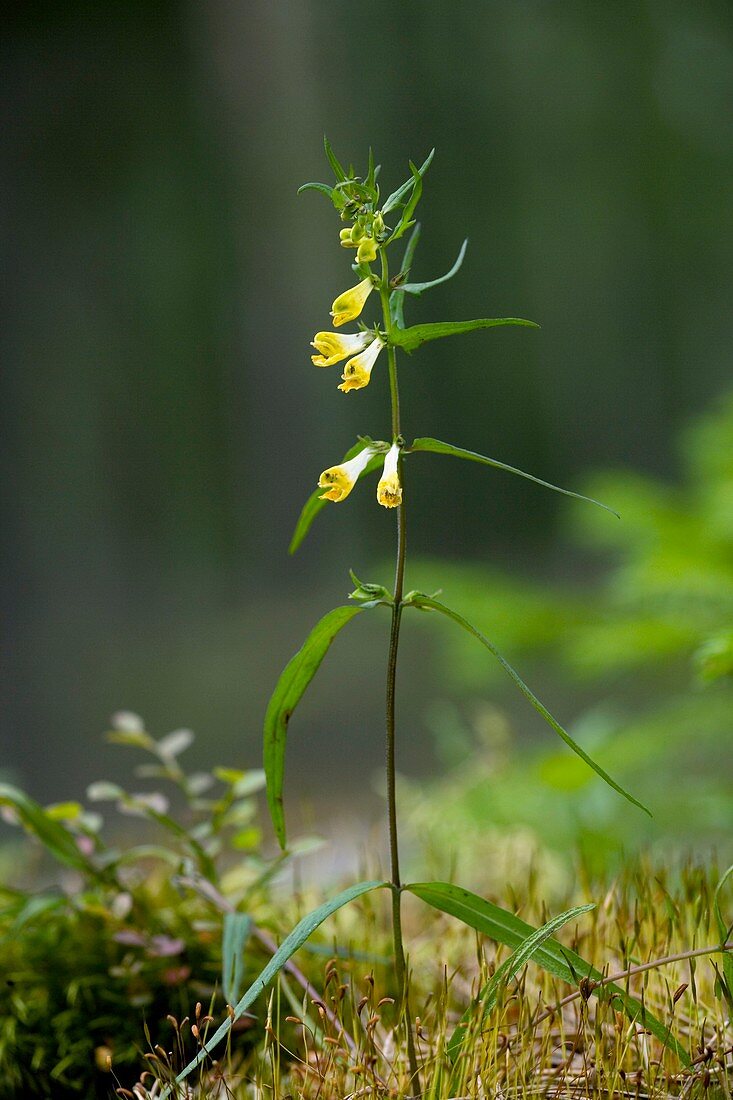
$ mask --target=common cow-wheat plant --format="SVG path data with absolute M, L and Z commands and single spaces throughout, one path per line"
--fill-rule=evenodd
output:
M 513 949 L 509 956 L 469 1006 L 446 1047 L 448 1064 L 457 1063 L 466 1031 L 479 1016 L 491 1012 L 501 987 L 531 959 L 559 978 L 575 985 L 580 974 L 592 983 L 603 979 L 592 967 L 552 938 L 555 931 L 593 906 L 574 907 L 537 929 L 491 902 L 448 882 L 403 883 L 400 871 L 395 781 L 395 688 L 402 613 L 415 610 L 450 619 L 490 651 L 528 701 L 560 738 L 613 789 L 638 807 L 646 809 L 579 746 L 481 631 L 433 595 L 405 589 L 408 489 L 405 483 L 405 466 L 423 452 L 456 457 L 526 478 L 544 487 L 602 507 L 606 506 L 484 455 L 424 435 L 407 443 L 402 433 L 398 353 L 413 354 L 426 342 L 505 325 L 539 328 L 534 322 L 518 318 L 489 318 L 405 325 L 404 312 L 407 296 L 418 296 L 458 274 L 468 244 L 464 241 L 453 267 L 439 278 L 418 283 L 410 278 L 421 227 L 414 217 L 433 152 L 419 168 L 410 162 L 410 178 L 382 199 L 378 170 L 371 152 L 365 176 L 343 168 L 326 139 L 325 149 L 336 183 L 306 183 L 300 190 L 317 190 L 329 198 L 341 220 L 340 243 L 353 259 L 354 284 L 336 296 L 330 311 L 333 329 L 314 334 L 312 362 L 320 369 L 343 364 L 339 389 L 348 394 L 374 383 L 389 393 L 390 413 L 385 439 L 361 435 L 342 460 L 319 474 L 318 487 L 304 505 L 289 550 L 295 552 L 322 508 L 342 502 L 369 474 L 381 469 L 376 491 L 377 504 L 396 511 L 396 558 L 393 590 L 351 576 L 355 586 L 346 605 L 335 608 L 321 619 L 281 674 L 268 706 L 264 727 L 264 759 L 269 807 L 277 839 L 284 850 L 287 844 L 283 799 L 284 762 L 288 725 L 298 703 L 338 632 L 353 619 L 380 607 L 390 614 L 386 675 L 386 775 L 390 881 L 360 883 L 345 890 L 302 919 L 207 1044 L 177 1078 L 181 1082 L 213 1050 L 291 956 L 332 912 L 369 891 L 386 888 L 391 900 L 395 981 L 406 1039 L 411 1095 L 420 1096 L 420 1071 L 409 1004 L 409 977 L 402 932 L 401 899 L 406 891 Z M 623 987 L 604 987 L 630 1019 L 638 1019 L 686 1063 L 690 1058 L 653 1015 Z M 390 270 L 392 247 L 409 233 L 400 261 Z M 380 307 L 370 325 L 364 319 L 372 305 Z M 342 327 L 354 323 L 355 331 L 344 332 Z

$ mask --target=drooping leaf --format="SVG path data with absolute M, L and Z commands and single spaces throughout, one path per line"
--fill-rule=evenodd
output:
M 524 696 L 547 723 L 570 748 L 612 788 L 634 805 L 641 809 L 651 817 L 650 811 L 639 801 L 618 783 L 577 744 L 574 740 L 533 693 L 515 670 L 496 648 L 490 640 L 461 615 L 445 605 L 423 594 L 416 593 L 411 596 L 409 605 L 424 609 L 438 611 L 455 622 L 484 645 L 498 661 Z
M 346 178 L 346 174 L 341 164 L 335 155 L 329 142 L 324 133 L 324 148 L 327 158 L 336 178 L 337 182 L 343 182 Z
M 515 950 L 537 930 L 514 914 L 465 889 L 448 883 L 431 882 L 406 885 L 404 888 L 436 909 L 455 917 L 476 930 Z M 605 983 L 603 975 L 575 952 L 563 946 L 551 936 L 537 947 L 533 954 L 534 961 L 556 977 L 576 987 L 579 979 L 586 978 L 591 983 L 604 982 L 602 988 L 623 1010 L 632 1021 L 638 1020 L 665 1046 L 676 1053 L 683 1065 L 689 1066 L 691 1061 L 687 1052 L 670 1033 L 669 1027 L 658 1020 L 641 1002 L 614 983 Z
M 507 318 L 482 318 L 465 321 L 428 323 L 410 327 L 391 333 L 391 342 L 409 352 L 414 350 L 423 344 L 435 339 L 471 332 L 476 330 L 504 326 L 521 326 L 535 328 L 541 327 L 536 323 L 526 319 L 509 317 Z
M 228 1034 L 232 1026 L 249 1008 L 298 949 L 305 943 L 325 919 L 348 903 L 377 888 L 384 887 L 384 883 L 373 881 L 358 884 L 340 893 L 303 918 L 290 933 L 257 978 L 234 1007 L 234 1011 L 206 1041 L 197 1055 L 177 1076 L 176 1083 L 181 1083 L 203 1062 Z M 173 1086 L 168 1085 L 160 1094 L 160 1100 L 170 1097 Z
M 457 447 L 429 437 L 421 437 L 413 441 L 408 452 L 429 452 L 448 455 L 479 463 L 517 475 L 549 489 L 570 497 L 593 504 L 620 518 L 616 511 L 603 503 L 578 493 L 563 488 L 525 472 L 520 469 L 472 451 Z
M 446 1048 L 450 1061 L 455 1061 L 468 1028 L 479 1012 L 484 1018 L 492 1012 L 496 1004 L 500 991 L 534 956 L 542 945 L 557 931 L 566 924 L 594 908 L 593 903 L 575 907 L 555 917 L 525 938 L 506 960 L 497 969 L 483 988 L 478 996 L 466 1010 L 451 1036 Z
M 318 622 L 304 643 L 282 672 L 268 705 L 264 725 L 264 768 L 267 779 L 267 799 L 273 824 L 280 846 L 284 849 L 286 845 L 286 835 L 283 804 L 284 761 L 288 724 L 294 710 L 319 667 L 335 636 L 352 618 L 364 609 L 359 606 L 341 606 L 331 611 Z
M 76 870 L 97 876 L 98 872 L 80 850 L 75 837 L 63 825 L 20 789 L 5 783 L 0 783 L 0 806 L 10 807 L 22 825 L 29 833 L 33 834 L 57 861 Z
M 251 932 L 252 922 L 249 914 L 237 912 L 228 912 L 223 915 L 222 956 L 222 989 L 227 1004 L 233 1006 L 240 999 L 242 979 L 244 974 L 244 948 Z
M 404 292 L 401 286 L 392 292 L 390 299 L 390 310 L 392 322 L 399 328 L 404 329 Z M 412 265 L 416 249 L 419 241 L 421 229 L 419 221 L 414 226 L 406 247 L 402 263 L 401 270 L 406 276 Z
M 723 916 L 721 904 L 721 895 L 726 884 L 733 874 L 733 865 L 731 865 L 722 876 L 716 887 L 714 895 L 714 913 L 721 941 L 721 946 L 725 945 L 730 939 L 733 932 L 733 924 L 726 922 Z M 726 988 L 724 992 L 729 1006 L 733 1011 L 733 954 L 729 951 L 722 951 L 722 960 L 723 977 Z
M 450 270 L 442 276 L 429 281 L 416 283 L 404 283 L 400 289 L 404 292 L 419 296 L 425 291 L 440 284 L 448 281 L 455 276 L 460 269 L 462 265 L 469 240 L 465 238 L 457 258 Z
M 322 499 L 324 490 L 317 488 L 307 500 L 302 509 L 294 530 L 289 547 L 289 553 L 294 554 L 302 543 L 308 532 L 312 523 L 321 510 L 328 505 L 329 501 Z M 359 476 L 359 479 L 376 470 L 383 464 L 384 456 L 376 453 Z M 346 462 L 360 452 L 367 445 L 364 441 L 360 441 L 349 448 L 341 462 Z
M 386 214 L 401 203 L 414 185 L 414 175 L 411 174 L 411 177 L 407 180 L 391 194 L 390 194 L 382 205 L 382 213 Z M 431 164 L 435 151 L 434 147 L 418 171 L 418 175 L 422 178 Z
M 325 184 L 318 182 L 306 182 L 299 187 L 296 194 L 300 194 L 306 191 L 311 190 L 319 191 L 325 195 L 331 200 L 333 196 L 333 188 Z

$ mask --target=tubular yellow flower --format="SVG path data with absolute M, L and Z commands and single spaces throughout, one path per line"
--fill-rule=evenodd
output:
M 393 508 L 399 506 L 402 502 L 402 489 L 399 479 L 398 469 L 399 447 L 395 442 L 385 457 L 383 472 L 377 487 L 377 499 L 379 504 L 387 508 Z
M 358 317 L 362 311 L 369 295 L 373 289 L 373 284 L 371 278 L 367 277 L 358 284 L 338 296 L 333 303 L 331 311 L 334 326 L 338 327 Z
M 330 332 L 317 332 L 311 344 L 320 354 L 311 356 L 312 362 L 319 367 L 328 367 L 364 349 L 372 338 L 371 333 L 341 334 Z
M 372 457 L 376 453 L 374 448 L 365 447 L 361 452 L 345 463 L 327 469 L 321 473 L 318 484 L 320 488 L 327 490 L 320 499 L 340 502 L 348 496 L 363 471 Z
M 372 262 L 376 259 L 378 248 L 376 240 L 371 237 L 365 237 L 358 245 L 356 256 L 357 263 L 368 263 Z
M 343 382 L 338 388 L 347 394 L 350 390 L 364 388 L 369 382 L 374 364 L 381 350 L 384 346 L 384 342 L 379 337 L 375 337 L 367 348 L 347 362 L 342 375 Z

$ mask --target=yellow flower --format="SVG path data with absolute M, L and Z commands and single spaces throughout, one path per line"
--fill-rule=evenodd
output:
M 356 318 L 361 314 L 367 299 L 373 288 L 373 282 L 368 276 L 358 284 L 338 296 L 333 303 L 331 311 L 334 326 L 338 327 Z
M 338 388 L 346 393 L 354 389 L 359 389 L 368 385 L 374 364 L 381 350 L 384 346 L 384 342 L 379 337 L 375 337 L 367 348 L 347 362 L 342 375 L 343 382 Z
M 399 479 L 398 469 L 399 447 L 395 442 L 385 457 L 383 472 L 377 487 L 377 499 L 379 504 L 387 508 L 393 508 L 399 506 L 402 502 L 402 489 Z
M 371 263 L 377 258 L 378 244 L 374 237 L 366 233 L 362 227 L 355 225 L 351 228 L 340 230 L 340 245 L 347 248 L 353 247 L 357 248 L 356 259 L 358 263 Z
M 376 259 L 378 248 L 376 240 L 371 237 L 365 237 L 358 245 L 356 256 L 357 263 L 368 263 L 372 262 Z
M 362 350 L 372 338 L 371 333 L 341 334 L 330 332 L 317 332 L 311 344 L 320 354 L 311 356 L 312 362 L 319 367 L 328 367 Z
M 319 499 L 340 502 L 348 496 L 356 482 L 375 452 L 374 448 L 366 447 L 351 459 L 344 463 L 327 469 L 321 473 L 318 484 L 320 488 L 328 490 Z

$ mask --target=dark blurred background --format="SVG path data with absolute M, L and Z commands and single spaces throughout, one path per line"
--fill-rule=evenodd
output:
M 6 11 L 2 32 L 3 447 L 4 460 L 2 771 L 43 800 L 79 795 L 85 783 L 118 768 L 117 751 L 99 740 L 110 713 L 123 706 L 143 714 L 152 733 L 191 725 L 200 761 L 258 765 L 262 713 L 278 672 L 318 616 L 350 590 L 347 569 L 388 584 L 394 518 L 375 506 L 372 487 L 325 514 L 296 558 L 286 556 L 292 525 L 320 470 L 338 460 L 358 432 L 385 435 L 388 401 L 383 370 L 367 391 L 344 398 L 334 373 L 311 368 L 308 341 L 327 324 L 331 300 L 353 280 L 334 211 L 320 194 L 295 195 L 301 181 L 329 178 L 321 147 L 324 130 L 341 158 L 362 167 L 373 144 L 388 192 L 436 145 L 421 208 L 423 236 L 412 276 L 426 280 L 448 270 L 465 235 L 470 249 L 459 277 L 409 306 L 408 321 L 515 315 L 537 319 L 543 330 L 506 329 L 430 345 L 402 368 L 406 433 L 448 439 L 576 488 L 591 468 L 624 467 L 674 481 L 679 474 L 675 437 L 728 385 L 731 350 L 733 14 L 729 0 L 626 0 L 609 5 L 572 1 L 366 0 L 357 6 L 325 0 L 209 0 L 205 3 L 25 3 Z M 563 584 L 587 583 L 597 565 L 567 539 L 554 496 L 510 477 L 427 457 L 410 475 L 411 554 L 469 561 Z M 348 793 L 380 765 L 384 621 L 377 618 L 345 633 L 292 729 L 292 790 L 310 795 L 316 823 L 323 794 Z M 424 746 L 423 718 L 437 691 L 431 672 L 441 656 L 424 630 L 408 631 L 403 667 L 404 771 L 415 774 L 443 766 Z M 573 717 L 573 692 L 557 689 L 551 701 Z

